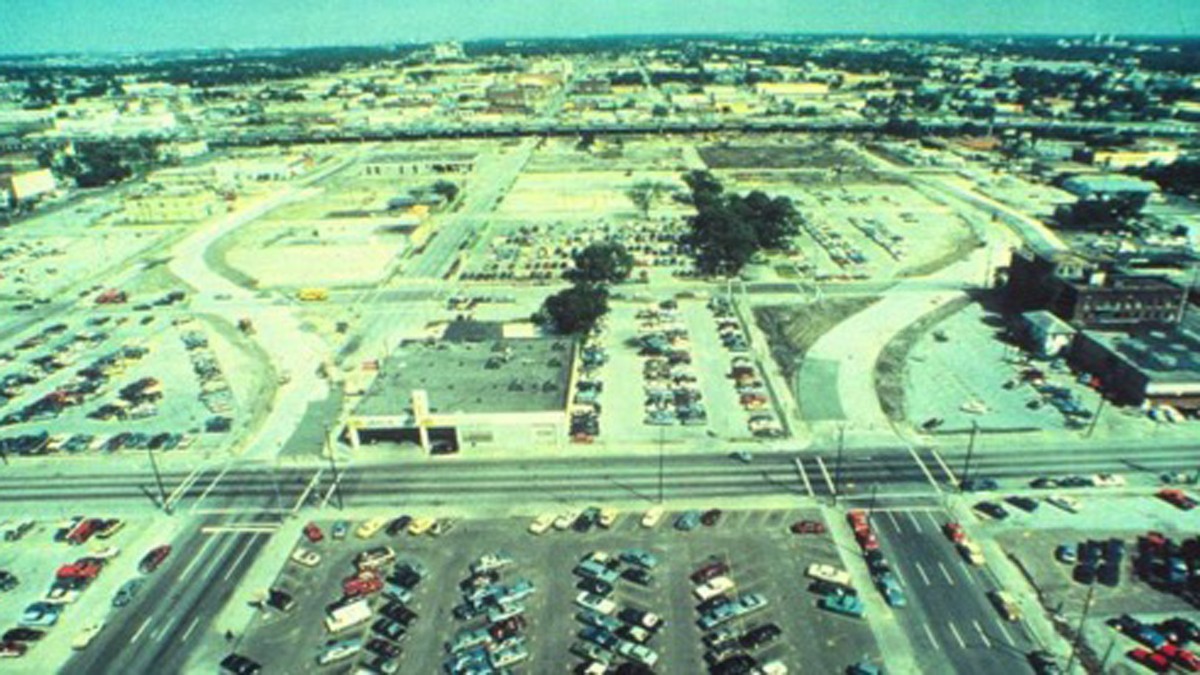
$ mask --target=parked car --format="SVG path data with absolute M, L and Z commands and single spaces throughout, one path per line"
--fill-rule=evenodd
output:
M 320 527 L 315 522 L 308 522 L 305 526 L 303 531 L 306 538 L 312 543 L 316 543 L 322 541 L 324 538 L 324 534 Z
M 984 501 L 976 503 L 974 507 L 979 512 L 983 513 L 996 520 L 1005 520 L 1009 515 L 1008 511 L 1003 506 L 994 502 Z
M 675 529 L 682 531 L 689 531 L 693 530 L 700 525 L 701 519 L 701 514 L 699 511 L 691 510 L 685 512 L 678 517 L 675 522 Z
M 793 523 L 789 528 L 792 533 L 797 535 L 804 534 L 823 534 L 826 530 L 825 526 L 822 522 L 814 520 L 800 520 Z
M 148 552 L 139 563 L 139 570 L 143 573 L 148 574 L 153 572 L 160 567 L 163 562 L 169 555 L 172 549 L 170 545 L 163 545 L 155 548 Z

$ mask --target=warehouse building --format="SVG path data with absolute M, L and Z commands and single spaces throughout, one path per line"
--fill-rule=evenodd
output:
M 450 153 L 438 155 L 423 155 L 403 153 L 390 153 L 372 156 L 362 163 L 362 175 L 368 177 L 392 177 L 447 174 L 467 174 L 474 168 L 475 155 L 468 153 Z
M 573 340 L 559 337 L 513 337 L 514 331 L 501 324 L 464 321 L 449 324 L 440 339 L 406 340 L 378 365 L 380 371 L 347 421 L 346 434 L 353 448 L 376 442 L 411 444 L 428 453 L 448 453 L 485 448 L 561 447 L 567 438 L 569 427 L 568 405 L 576 348 Z
M 1171 406 L 1182 411 L 1200 411 L 1200 336 L 1193 329 L 1180 326 L 1141 327 L 1129 332 L 1082 331 L 1077 337 L 1072 352 L 1071 361 L 1074 366 L 1099 378 L 1103 387 L 1117 402 L 1135 405 L 1146 403 Z

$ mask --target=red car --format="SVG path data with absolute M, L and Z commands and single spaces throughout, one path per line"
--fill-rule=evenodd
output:
M 1200 657 L 1186 649 L 1181 648 L 1175 644 L 1169 642 L 1158 648 L 1158 653 L 1176 664 L 1182 669 L 1189 672 L 1200 672 Z
M 858 530 L 856 533 L 856 538 L 861 548 L 866 551 L 875 550 L 879 548 L 879 544 L 875 534 L 867 530 Z
M 801 520 L 794 523 L 790 526 L 790 531 L 794 534 L 823 534 L 826 530 L 824 524 L 818 521 L 810 520 Z
M 847 520 L 856 532 L 863 530 L 870 530 L 870 526 L 866 513 L 860 510 L 850 510 L 847 515 Z
M 719 509 L 712 509 L 703 513 L 701 517 L 701 523 L 705 526 L 715 526 L 719 522 L 723 512 Z
M 70 531 L 67 536 L 68 543 L 75 545 L 79 545 L 85 543 L 95 534 L 105 527 L 107 521 L 103 519 L 93 519 L 84 519 Z
M 696 570 L 690 577 L 693 582 L 697 584 L 701 584 L 719 576 L 726 574 L 729 570 L 728 566 L 720 561 L 713 561 Z
M 1181 490 L 1173 488 L 1165 488 L 1156 493 L 1160 498 L 1182 510 L 1188 511 L 1196 508 L 1197 502 Z
M 139 570 L 143 573 L 147 574 L 155 571 L 169 555 L 172 549 L 170 545 L 163 545 L 153 549 L 146 554 L 140 562 L 139 566 Z
M 343 594 L 347 597 L 356 597 L 369 595 L 377 592 L 381 590 L 383 586 L 383 580 L 373 572 L 365 571 L 357 575 L 346 578 L 343 582 Z
M 524 617 L 517 615 L 496 623 L 491 626 L 488 631 L 492 638 L 499 643 L 512 637 L 518 635 L 525 624 Z
M 0 643 L 0 657 L 20 657 L 24 655 L 28 648 L 27 644 L 21 642 L 9 641 Z
M 92 579 L 98 576 L 103 566 L 96 561 L 89 559 L 84 559 L 71 564 L 61 566 L 56 573 L 56 577 L 60 579 L 71 579 L 75 578 Z
M 315 543 L 322 541 L 324 538 L 324 534 L 320 527 L 313 522 L 309 522 L 305 526 L 303 531 L 305 535 L 310 542 Z
M 963 542 L 966 538 L 965 533 L 959 523 L 951 521 L 944 524 L 943 530 L 948 539 L 953 543 L 958 544 Z
M 1155 672 L 1167 672 L 1170 668 L 1170 663 L 1168 659 L 1161 654 L 1153 652 L 1143 648 L 1136 648 L 1127 652 L 1127 657 L 1136 662 Z

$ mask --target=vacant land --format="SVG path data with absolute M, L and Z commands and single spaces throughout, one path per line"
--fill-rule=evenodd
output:
M 772 354 L 785 376 L 790 378 L 798 371 L 798 367 L 808 350 L 827 332 L 834 326 L 878 301 L 878 295 L 868 297 L 842 298 L 827 300 L 815 304 L 800 306 L 779 306 L 759 307 L 754 309 L 755 318 L 760 328 L 768 338 Z

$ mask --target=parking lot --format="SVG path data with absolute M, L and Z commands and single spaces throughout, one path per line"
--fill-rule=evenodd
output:
M 326 605 L 340 598 L 343 579 L 353 573 L 353 557 L 367 548 L 387 544 L 397 552 L 399 564 L 408 562 L 427 571 L 408 605 L 417 615 L 401 643 L 400 672 L 440 672 L 447 657 L 446 645 L 461 632 L 489 626 L 487 619 L 457 619 L 452 612 L 465 601 L 462 584 L 471 574 L 471 567 L 485 554 L 507 552 L 514 562 L 503 567 L 494 582 L 511 588 L 527 580 L 534 591 L 522 599 L 524 627 L 519 630 L 529 657 L 514 667 L 519 672 L 564 672 L 580 659 L 571 652 L 585 625 L 577 621 L 580 577 L 571 571 L 586 557 L 599 551 L 616 557 L 628 549 L 642 549 L 657 559 L 645 586 L 620 578 L 611 594 L 613 617 L 628 607 L 660 615 L 666 626 L 646 642 L 656 656 L 655 673 L 698 673 L 707 670 L 694 585 L 688 576 L 716 559 L 729 567 L 725 574 L 736 586 L 732 596 L 760 595 L 768 601 L 764 609 L 722 625 L 737 635 L 754 626 L 775 622 L 782 630 L 782 638 L 752 652 L 760 664 L 779 659 L 793 672 L 830 673 L 877 652 L 867 623 L 816 609 L 817 596 L 806 591 L 802 571 L 813 561 L 841 565 L 834 543 L 823 535 L 792 535 L 787 528 L 795 520 L 820 516 L 799 511 L 747 511 L 726 513 L 717 525 L 683 533 L 671 527 L 677 514 L 668 513 L 654 531 L 640 526 L 641 513 L 619 515 L 611 527 L 584 532 L 551 530 L 539 536 L 528 533 L 529 520 L 463 521 L 441 537 L 377 534 L 367 542 L 350 534 L 343 542 L 329 539 L 330 523 L 320 522 L 327 538 L 315 544 L 302 540 L 299 545 L 319 552 L 323 560 L 315 567 L 286 562 L 275 585 L 296 596 L 296 606 L 286 613 L 266 612 L 239 646 L 239 651 L 285 673 L 309 669 L 328 636 L 322 623 Z M 350 672 L 356 658 L 369 661 L 374 657 L 359 654 L 321 672 Z M 336 637 L 343 639 L 367 632 L 373 620 Z M 378 611 L 384 599 L 371 600 Z
M 134 311 L 100 311 L 87 320 L 39 324 L 5 344 L 0 359 L 8 367 L 0 383 L 0 439 L 5 439 L 6 452 L 13 455 L 78 454 L 148 449 L 170 451 L 221 444 L 256 382 L 249 377 L 232 384 L 225 376 L 225 368 L 236 351 L 212 325 L 180 314 L 161 300 Z

